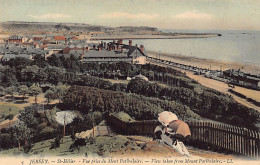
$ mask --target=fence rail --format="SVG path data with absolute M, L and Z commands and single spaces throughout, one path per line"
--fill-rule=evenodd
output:
M 240 154 L 250 157 L 258 159 L 260 158 L 260 132 L 255 131 L 240 127 L 231 126 L 226 124 L 222 124 L 205 121 L 187 121 L 191 131 L 191 141 L 201 142 L 206 144 L 204 145 L 211 145 Z M 157 120 L 148 120 L 129 122 L 122 121 L 113 115 L 109 115 L 107 122 L 119 131 L 124 134 L 147 135 L 153 136 L 154 128 L 159 124 Z

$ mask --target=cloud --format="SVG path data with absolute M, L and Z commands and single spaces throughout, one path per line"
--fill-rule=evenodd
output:
M 143 13 L 133 14 L 125 12 L 116 12 L 112 13 L 104 14 L 100 15 L 101 18 L 110 18 L 108 19 L 117 18 L 121 18 L 136 19 L 153 19 L 158 17 L 158 15 L 156 14 L 145 14 Z
M 174 18 L 183 19 L 209 19 L 213 18 L 213 16 L 209 14 L 205 13 L 202 13 L 197 11 L 187 11 L 187 12 L 180 14 L 171 16 Z
M 33 18 L 36 19 L 64 19 L 72 17 L 71 16 L 63 14 L 55 13 L 47 13 L 49 14 L 37 15 L 39 16 L 35 15 L 28 15 L 28 16 Z

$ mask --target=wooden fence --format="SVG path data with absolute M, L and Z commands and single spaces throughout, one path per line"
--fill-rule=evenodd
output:
M 205 121 L 187 121 L 191 131 L 191 141 L 203 143 L 207 145 L 215 146 L 222 149 L 234 152 L 234 153 L 241 154 L 253 158 L 260 159 L 260 132 L 249 130 L 245 128 L 232 126 L 226 124 L 222 124 Z M 159 124 L 157 120 L 149 120 L 129 122 L 125 122 L 110 114 L 107 121 L 111 126 L 115 128 L 119 131 L 124 134 L 140 135 L 144 135 L 153 136 L 154 129 Z

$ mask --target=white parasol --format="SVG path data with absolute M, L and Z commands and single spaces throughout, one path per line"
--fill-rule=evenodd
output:
M 164 126 L 168 126 L 170 122 L 175 121 L 173 120 L 178 120 L 178 117 L 173 113 L 169 111 L 164 111 L 158 114 L 159 118 L 158 116 L 158 121 L 164 125 Z

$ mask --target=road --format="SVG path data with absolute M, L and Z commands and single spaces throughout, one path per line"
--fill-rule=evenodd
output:
M 232 96 L 237 102 L 246 106 L 250 108 L 256 109 L 256 110 L 260 111 L 260 107 L 257 106 L 251 103 L 244 99 L 240 98 L 233 94 L 227 91 L 230 89 L 226 83 L 212 79 L 204 77 L 203 75 L 194 75 L 194 72 L 190 71 L 167 65 L 167 64 L 157 62 L 149 60 L 149 62 L 153 64 L 172 68 L 180 71 L 184 73 L 189 77 L 195 80 L 201 84 L 202 85 L 216 90 L 227 94 Z M 246 89 L 241 87 L 235 86 L 235 90 L 236 88 L 240 89 L 241 92 L 243 88 L 243 94 L 247 96 L 248 97 L 254 95 L 260 96 L 260 91 L 250 90 L 250 95 L 248 95 L 248 93 L 249 89 Z M 255 94 L 252 94 L 253 93 Z

